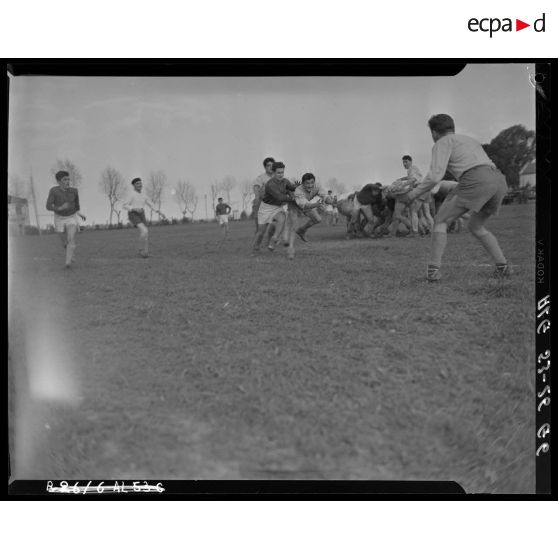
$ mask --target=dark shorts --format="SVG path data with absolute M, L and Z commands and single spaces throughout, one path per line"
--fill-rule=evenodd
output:
M 486 165 L 471 168 L 460 177 L 458 184 L 450 194 L 448 194 L 448 199 L 455 196 L 457 199 L 456 206 L 476 212 L 481 212 L 491 215 L 496 215 L 508 190 L 507 184 L 504 176 L 497 168 Z
M 142 209 L 141 211 L 129 211 L 128 214 L 129 221 L 135 226 L 133 227 L 137 227 L 137 225 L 141 223 L 147 226 L 147 222 L 146 220 L 145 213 Z

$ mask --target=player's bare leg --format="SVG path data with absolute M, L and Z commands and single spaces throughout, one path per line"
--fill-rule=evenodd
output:
M 67 239 L 66 250 L 66 257 L 65 264 L 68 269 L 74 260 L 75 242 L 75 237 L 77 230 L 77 225 L 72 224 L 68 224 L 65 228 L 66 228 Z
M 285 226 L 286 214 L 282 211 L 277 214 L 276 218 L 276 222 L 273 234 L 271 233 L 268 234 L 269 242 L 268 247 L 270 250 L 274 250 L 277 243 L 278 243 L 280 235 L 282 235 Z
M 456 206 L 457 200 L 457 196 L 444 201 L 437 214 L 434 221 L 434 226 L 432 234 L 431 252 L 427 270 L 427 278 L 429 282 L 437 281 L 441 278 L 440 269 L 443 255 L 447 245 L 447 229 L 448 223 L 457 219 L 468 210 Z
M 261 246 L 264 237 L 269 226 L 268 224 L 263 224 L 265 225 L 260 225 L 258 226 L 258 230 L 256 234 L 253 246 L 253 252 L 258 252 Z
M 61 241 L 62 246 L 65 252 L 67 245 L 67 231 L 65 226 L 64 229 L 64 230 L 58 234 L 59 237 Z
M 497 277 L 504 277 L 509 275 L 509 268 L 505 257 L 495 236 L 485 228 L 485 224 L 490 215 L 481 211 L 479 212 L 473 212 L 469 220 L 468 225 L 469 230 L 482 245 L 494 262 L 496 267 L 494 275 Z
M 139 252 L 141 256 L 145 258 L 148 257 L 148 228 L 142 223 L 138 223 L 137 227 L 139 231 Z
M 287 229 L 288 239 L 287 256 L 290 260 L 294 259 L 295 255 L 295 243 L 296 231 L 298 223 L 298 219 L 294 212 L 289 212 L 287 223 L 284 228 Z

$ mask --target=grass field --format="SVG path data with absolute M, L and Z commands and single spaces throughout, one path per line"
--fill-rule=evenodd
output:
M 64 270 L 61 244 L 55 236 L 13 238 L 10 247 L 10 405 L 13 474 L 17 478 L 72 479 L 369 479 L 456 480 L 469 492 L 532 493 L 535 487 L 534 426 L 534 204 L 505 206 L 490 225 L 513 265 L 514 276 L 503 285 L 491 278 L 492 269 L 479 244 L 466 232 L 450 235 L 442 283 L 426 284 L 423 278 L 430 240 L 415 238 L 345 240 L 344 227 L 317 226 L 308 233 L 311 244 L 297 243 L 297 259 L 288 262 L 283 249 L 250 258 L 254 222 L 233 222 L 230 241 L 222 244 L 217 224 L 153 227 L 150 232 L 152 257 L 146 260 L 136 257 L 136 230 L 86 232 L 78 236 L 77 262 L 72 270 Z M 50 386 L 68 386 L 70 402 L 28 399 L 24 370 L 44 367 L 64 373 L 61 380 L 46 375 Z

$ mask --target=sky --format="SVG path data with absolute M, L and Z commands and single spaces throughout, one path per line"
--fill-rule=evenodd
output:
M 205 194 L 211 206 L 210 184 L 232 175 L 239 184 L 263 173 L 262 160 L 269 155 L 286 163 L 286 177 L 299 178 L 305 172 L 313 172 L 322 184 L 334 177 L 353 191 L 370 182 L 388 183 L 405 174 L 400 157 L 409 153 L 424 174 L 428 169 L 433 143 L 426 122 L 435 112 L 453 115 L 458 133 L 468 134 L 486 144 L 502 130 L 518 123 L 535 130 L 535 91 L 528 78 L 535 65 L 511 64 L 470 64 L 456 77 L 203 77 L 69 77 L 19 76 L 10 78 L 9 109 L 9 173 L 27 180 L 32 172 L 42 227 L 53 219 L 44 208 L 49 188 L 56 184 L 50 170 L 58 159 L 70 158 L 81 170 L 80 203 L 89 223 L 108 223 L 109 204 L 99 185 L 101 172 L 108 164 L 120 171 L 128 185 L 135 176 L 147 178 L 150 171 L 164 170 L 170 185 L 161 209 L 170 217 L 181 214 L 169 191 L 179 179 L 193 182 L 200 200 L 194 217 L 205 218 Z M 240 185 L 230 193 L 233 209 L 241 209 Z

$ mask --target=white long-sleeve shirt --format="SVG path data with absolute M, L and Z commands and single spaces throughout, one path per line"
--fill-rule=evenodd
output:
M 130 195 L 122 207 L 127 211 L 142 210 L 147 206 L 157 212 L 157 209 L 143 192 L 138 192 L 134 190 Z
M 417 195 L 430 191 L 439 182 L 443 179 L 446 171 L 450 171 L 453 176 L 458 180 L 464 172 L 474 167 L 481 165 L 488 165 L 495 166 L 484 150 L 481 144 L 476 140 L 468 136 L 451 133 L 444 136 L 435 142 L 432 151 L 432 159 L 430 169 L 423 181 L 415 190 Z
M 323 199 L 327 196 L 327 192 L 321 187 L 315 184 L 312 188 L 308 189 L 302 185 L 297 186 L 294 193 L 295 199 L 296 204 L 301 208 L 303 208 L 310 203 L 313 198 L 317 196 L 321 197 Z

